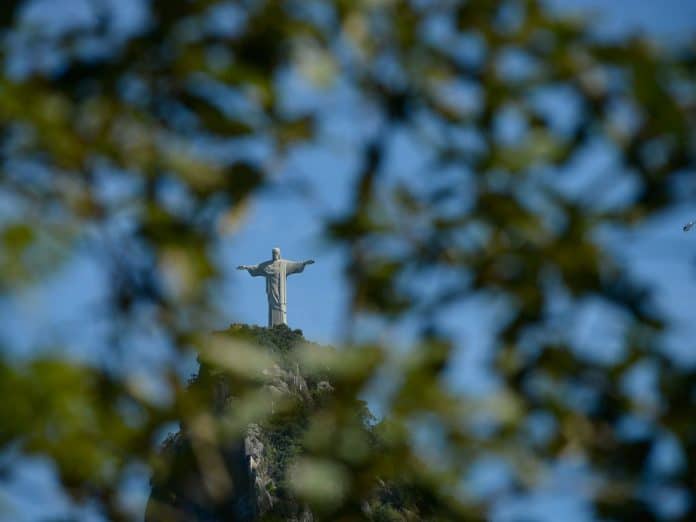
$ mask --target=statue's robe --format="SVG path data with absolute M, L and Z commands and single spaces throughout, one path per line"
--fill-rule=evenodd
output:
M 268 313 L 268 326 L 271 327 L 281 324 L 287 324 L 287 301 L 286 282 L 287 276 L 294 274 L 303 272 L 305 264 L 301 262 L 297 262 L 283 259 L 271 260 L 247 268 L 249 272 L 253 277 L 262 276 L 266 278 L 266 290 L 269 308 Z

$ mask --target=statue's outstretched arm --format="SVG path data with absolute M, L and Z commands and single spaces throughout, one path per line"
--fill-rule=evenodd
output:
M 258 269 L 258 265 L 239 265 L 238 267 L 237 265 L 237 270 L 245 270 L 247 271 L 253 276 L 259 275 L 256 273 Z
M 302 273 L 306 265 L 314 264 L 315 260 L 295 261 L 289 261 L 288 259 L 286 266 L 286 271 L 287 275 Z

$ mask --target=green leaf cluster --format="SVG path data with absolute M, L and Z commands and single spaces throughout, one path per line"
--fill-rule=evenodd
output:
M 506 495 L 532 494 L 563 461 L 584 462 L 593 486 L 582 494 L 595 518 L 606 520 L 695 520 L 694 370 L 671 355 L 664 339 L 669 326 L 648 289 L 634 280 L 603 238 L 627 231 L 692 197 L 687 190 L 695 167 L 696 46 L 664 49 L 643 36 L 598 41 L 590 21 L 550 13 L 539 0 L 361 0 L 147 1 L 147 22 L 127 32 L 101 2 L 92 2 L 95 24 L 69 25 L 58 32 L 32 20 L 28 0 L 4 1 L 0 20 L 0 305 L 16 303 L 60 273 L 78 255 L 92 255 L 104 272 L 106 290 L 93 308 L 108 332 L 94 348 L 106 361 L 89 365 L 60 355 L 50 338 L 33 357 L 20 358 L 14 337 L 5 335 L 0 353 L 0 444 L 52 459 L 62 486 L 78 501 L 95 502 L 110 521 L 134 519 L 119 497 L 128 469 L 144 465 L 160 476 L 182 480 L 156 497 L 183 488 L 199 515 L 225 513 L 226 520 L 251 516 L 240 511 L 254 486 L 225 465 L 240 457 L 250 424 L 264 427 L 273 466 L 269 486 L 298 518 L 308 508 L 319 520 L 478 520 L 489 516 L 498 498 L 470 486 L 478 460 L 494 457 L 508 468 Z M 242 224 L 253 198 L 275 184 L 281 169 L 298 150 L 333 143 L 330 115 L 351 114 L 349 144 L 357 157 L 346 211 L 319 216 L 325 241 L 345 252 L 344 276 L 350 290 L 345 320 L 345 346 L 334 350 L 304 343 L 298 331 L 237 328 L 236 337 L 205 336 L 222 317 L 219 294 L 225 271 L 216 255 L 222 237 Z M 452 373 L 466 347 L 441 321 L 472 302 L 496 317 L 490 341 L 485 368 L 493 385 L 483 398 L 456 390 Z M 572 337 L 576 309 L 597 302 L 621 325 L 612 345 L 598 331 L 589 334 L 602 356 L 587 354 Z M 151 373 L 127 371 L 123 362 L 141 333 L 156 333 L 170 349 L 172 362 Z M 156 453 L 163 433 L 175 421 L 183 428 L 167 444 L 189 456 L 167 473 Z M 421 158 L 408 173 L 394 172 L 394 141 L 403 136 Z M 191 386 L 183 382 L 177 364 L 196 346 L 203 367 Z M 416 331 L 410 349 L 398 349 L 388 333 L 405 325 Z M 600 148 L 611 152 L 608 172 L 595 172 L 586 160 Z M 381 406 L 380 423 L 371 422 L 360 398 L 372 393 Z M 678 455 L 671 466 L 657 465 L 655 455 L 667 440 Z M 288 100 L 289 83 L 301 84 L 314 104 Z M 382 336 L 361 344 L 364 321 L 384 327 Z M 663 494 L 682 500 L 671 510 L 660 503 Z M 640 376 L 649 375 L 646 394 L 633 389 Z M 632 188 L 616 198 L 619 180 Z M 185 479 L 191 469 L 197 478 L 190 490 Z M 346 92 L 349 103 L 324 94 Z

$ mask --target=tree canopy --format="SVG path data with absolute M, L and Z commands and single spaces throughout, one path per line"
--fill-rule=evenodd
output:
M 109 330 L 105 361 L 85 362 L 61 355 L 61 346 L 22 359 L 7 345 L 0 352 L 0 443 L 21 453 L 47 455 L 54 462 L 63 487 L 79 501 L 95 501 L 109 520 L 132 519 L 118 498 L 124 475 L 133 464 L 155 466 L 161 428 L 175 422 L 198 424 L 205 449 L 194 457 L 215 459 L 218 437 L 241 437 L 246 421 L 277 416 L 257 394 L 262 365 L 256 352 L 228 346 L 238 359 L 222 361 L 239 387 L 239 406 L 221 420 L 203 415 L 211 405 L 189 393 L 176 367 L 177 355 L 209 347 L 206 334 L 221 314 L 213 289 L 223 276 L 211 248 L 245 216 L 246 205 L 276 177 L 293 149 L 313 143 L 327 132 L 325 107 L 288 101 L 289 82 L 300 81 L 309 94 L 336 88 L 348 90 L 354 113 L 370 115 L 355 140 L 360 150 L 349 210 L 322 222 L 325 239 L 347 252 L 344 274 L 351 292 L 346 325 L 359 325 L 364 317 L 387 324 L 418 324 L 417 340 L 406 353 L 394 351 L 386 339 L 362 346 L 354 326 L 341 350 L 310 354 L 335 391 L 326 407 L 306 415 L 310 434 L 293 469 L 302 469 L 299 496 L 328 521 L 364 517 L 364 492 L 379 480 L 404 479 L 427 520 L 476 520 L 491 515 L 497 497 L 471 486 L 476 467 L 488 459 L 505 464 L 508 492 L 530 493 L 563 461 L 581 462 L 589 483 L 584 494 L 595 517 L 607 520 L 695 520 L 696 374 L 662 351 L 664 322 L 647 289 L 635 283 L 606 247 L 605 234 L 629 228 L 681 201 L 680 183 L 694 172 L 696 46 L 666 50 L 643 36 L 610 41 L 597 38 L 588 21 L 551 14 L 536 0 L 458 2 L 445 0 L 211 0 L 128 2 L 128 17 L 112 2 L 84 1 L 89 15 L 58 26 L 50 20 L 50 2 L 8 0 L 0 12 L 2 70 L 0 74 L 0 290 L 4 300 L 44 280 L 69 262 L 77 248 L 94 252 L 109 275 L 109 290 L 102 303 Z M 473 298 L 503 306 L 489 362 L 496 389 L 482 398 L 454 391 L 445 378 L 457 346 L 437 322 L 441 310 Z M 159 378 L 166 392 L 153 396 L 118 363 L 136 330 L 155 327 L 174 356 Z M 600 356 L 577 350 L 565 309 L 586 302 L 599 303 L 619 326 L 618 351 L 602 347 L 611 341 L 596 333 Z M 384 384 L 383 450 L 358 457 L 360 437 L 346 414 L 376 381 Z M 385 166 L 393 138 L 403 132 L 423 151 L 422 170 L 413 176 L 392 176 Z M 581 164 L 600 145 L 614 154 L 613 172 L 586 177 Z M 667 443 L 678 456 L 670 467 L 657 465 L 654 454 Z M 638 373 L 652 374 L 649 393 L 634 393 L 630 384 Z M 568 189 L 568 177 L 580 180 L 581 190 Z

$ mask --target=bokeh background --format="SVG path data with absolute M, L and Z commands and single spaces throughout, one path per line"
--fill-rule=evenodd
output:
M 105 484 L 83 488 L 83 476 L 63 472 L 71 444 L 32 417 L 31 387 L 59 394 L 64 386 L 49 370 L 20 370 L 43 358 L 108 374 L 161 414 L 172 402 L 172 374 L 183 381 L 198 368 L 189 333 L 223 329 L 233 322 L 264 325 L 267 316 L 263 283 L 234 268 L 268 259 L 274 245 L 290 260 L 315 259 L 317 263 L 288 281 L 289 323 L 312 341 L 340 346 L 375 344 L 390 355 L 359 393 L 378 419 L 388 418 L 400 392 L 398 365 L 388 362 L 439 341 L 450 347 L 436 386 L 455 398 L 501 409 L 471 429 L 481 437 L 527 447 L 545 464 L 537 479 L 521 480 L 520 462 L 499 445 L 474 454 L 459 486 L 484 503 L 483 511 L 491 520 L 688 520 L 695 512 L 695 360 L 696 238 L 681 228 L 696 217 L 694 155 L 696 2 L 555 0 L 551 2 L 341 1 L 148 2 L 143 0 L 36 0 L 3 5 L 0 115 L 2 119 L 0 341 L 5 378 L 1 425 L 0 520 L 103 520 L 115 509 L 139 520 L 149 493 L 147 458 L 121 459 Z M 450 427 L 436 420 L 413 426 L 413 451 L 435 462 Z M 176 427 L 176 414 L 153 415 L 147 428 L 153 448 Z M 70 422 L 70 406 L 56 412 L 57 423 Z M 603 486 L 622 480 L 627 484 L 602 497 Z M 114 498 L 91 494 L 91 488 L 113 490 Z M 510 414 L 510 402 L 525 412 Z

